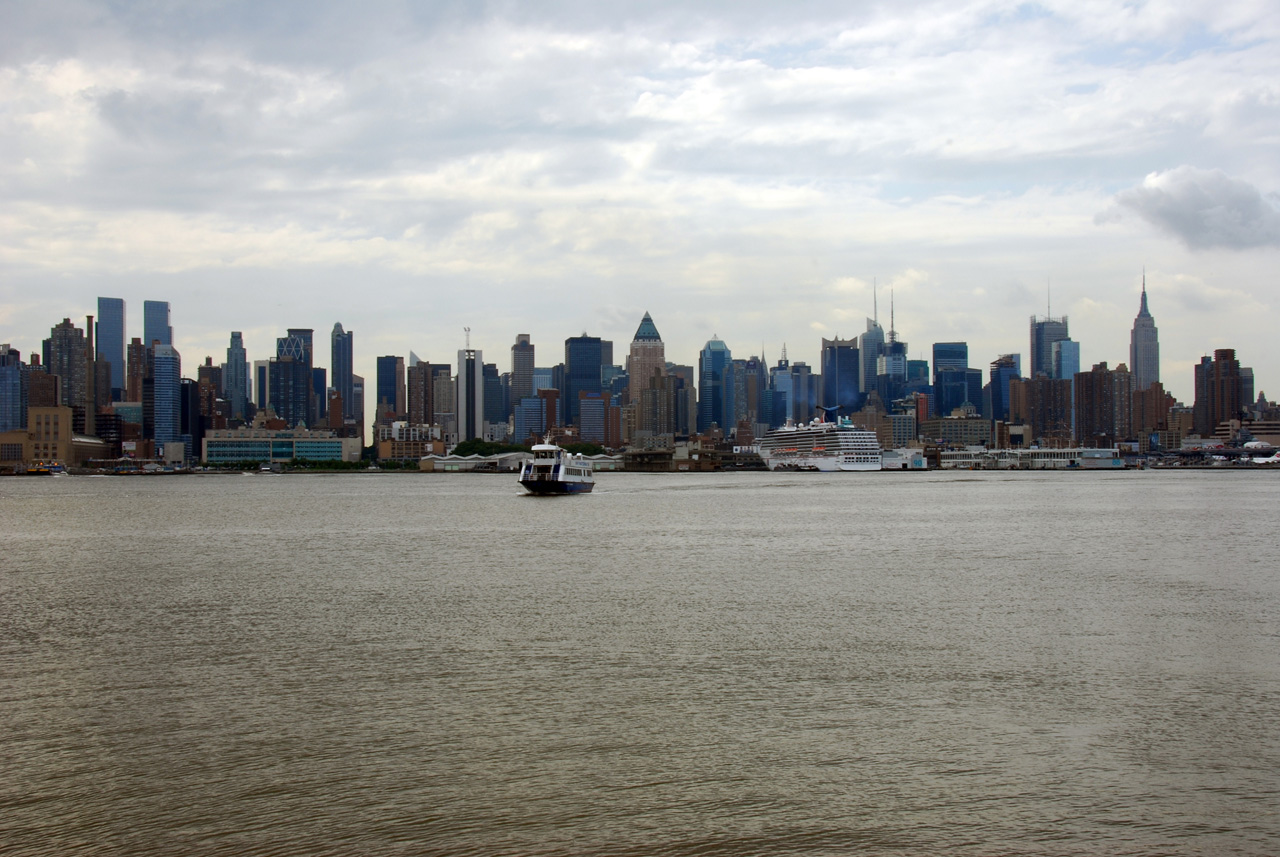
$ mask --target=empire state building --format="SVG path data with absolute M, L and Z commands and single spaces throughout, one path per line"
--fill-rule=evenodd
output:
M 1143 390 L 1160 381 L 1158 332 L 1153 318 L 1148 309 L 1147 297 L 1144 273 L 1140 309 L 1134 321 L 1131 335 L 1130 364 L 1135 390 Z

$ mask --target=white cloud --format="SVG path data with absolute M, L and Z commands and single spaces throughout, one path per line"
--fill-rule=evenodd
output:
M 1260 247 L 1280 247 L 1280 212 L 1251 184 L 1231 177 L 1221 170 L 1202 170 L 1187 165 L 1172 170 L 1149 174 L 1139 186 L 1123 191 L 1116 196 L 1117 206 L 1132 212 L 1196 250 L 1215 248 L 1242 249 Z M 1115 214 L 1105 213 L 1099 217 L 1104 220 Z

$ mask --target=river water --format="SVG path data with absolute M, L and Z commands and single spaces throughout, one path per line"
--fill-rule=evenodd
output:
M 737 855 L 744 854 L 1277 854 L 1280 841 L 1280 473 L 1136 472 L 1111 473 L 601 475 L 591 496 L 525 498 L 511 477 L 449 475 L 217 476 L 0 479 L 0 852 L 7 854 Z

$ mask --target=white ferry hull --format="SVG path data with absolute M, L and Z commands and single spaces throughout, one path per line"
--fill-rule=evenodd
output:
M 594 482 L 586 482 L 555 480 L 531 480 L 521 479 L 520 483 L 529 493 L 540 495 L 548 495 L 586 493 L 591 492 L 594 486 Z

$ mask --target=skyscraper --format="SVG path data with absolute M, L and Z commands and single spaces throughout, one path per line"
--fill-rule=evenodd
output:
M 944 366 L 935 374 L 934 389 L 934 415 L 938 417 L 947 417 L 956 409 L 967 403 L 977 409 L 981 409 L 983 402 L 982 388 L 983 388 L 981 369 L 953 366 Z
M 1148 307 L 1144 273 L 1140 305 L 1140 309 L 1134 321 L 1131 333 L 1130 364 L 1136 390 L 1143 390 L 1160 381 L 1158 331 Z
M 569 425 L 577 425 L 579 418 L 579 394 L 583 392 L 598 393 L 602 392 L 602 375 L 603 357 L 602 340 L 598 337 L 592 337 L 585 334 L 565 340 L 565 381 L 564 396 L 565 422 Z
M 1 344 L 0 349 L 0 432 L 16 431 L 27 427 L 27 374 L 19 350 L 11 348 L 8 344 Z
M 158 447 L 180 440 L 181 432 L 182 387 L 181 382 L 181 360 L 178 351 L 170 345 L 162 343 L 152 349 L 153 438 Z
M 483 439 L 484 392 L 483 359 L 481 351 L 467 347 L 457 353 L 456 415 L 458 441 Z
M 1130 439 L 1132 435 L 1132 375 L 1123 363 L 1114 370 L 1109 370 L 1106 362 L 1094 364 L 1090 371 L 1077 373 L 1074 380 L 1075 435 L 1077 444 L 1084 446 L 1111 447 L 1118 441 Z
M 143 384 L 148 371 L 149 361 L 147 355 L 148 348 L 140 337 L 133 337 L 127 348 L 127 368 L 125 394 L 124 400 L 128 402 L 143 402 Z
M 1020 366 L 1020 354 L 1004 354 L 990 364 L 990 382 L 988 387 L 990 402 L 990 408 L 984 408 L 986 417 L 993 421 L 1007 421 L 1009 416 L 1010 394 L 1010 383 L 1013 379 L 1021 377 Z
M 98 313 L 96 346 L 97 356 L 110 364 L 110 377 L 111 397 L 113 401 L 123 400 L 126 383 L 125 342 L 125 301 L 118 298 L 98 297 Z
M 728 437 L 734 427 L 734 412 L 731 352 L 727 345 L 717 337 L 712 337 L 701 350 L 699 361 L 698 409 L 697 431 L 704 434 L 713 424 L 718 425 Z
M 143 344 L 150 349 L 156 340 L 165 345 L 172 345 L 172 328 L 170 322 L 170 307 L 168 302 L 162 301 L 144 301 L 144 329 Z
M 881 353 L 877 361 L 877 391 L 884 403 L 888 405 L 903 395 L 907 377 L 907 343 L 898 341 L 894 320 L 891 292 L 891 323 L 887 341 L 881 345 Z
M 270 369 L 269 388 L 271 405 L 277 416 L 283 419 L 291 426 L 315 424 L 312 366 L 313 362 L 313 329 L 291 329 L 286 337 L 278 337 L 276 360 Z
M 933 344 L 932 351 L 934 385 L 938 380 L 938 374 L 941 370 L 949 368 L 962 369 L 968 369 L 968 351 L 967 342 L 941 342 Z
M 331 336 L 331 386 L 341 395 L 344 421 L 354 420 L 356 416 L 356 405 L 353 384 L 353 332 L 345 332 L 340 323 L 335 323 Z
M 511 368 L 510 397 L 513 402 L 517 403 L 534 395 L 534 389 L 533 377 L 535 366 L 535 347 L 531 342 L 529 334 L 518 334 L 516 340 L 511 349 Z
M 866 318 L 867 328 L 865 332 L 859 336 L 860 390 L 864 397 L 877 390 L 877 379 L 879 368 L 879 361 L 885 341 L 884 331 L 875 318 Z
M 666 371 L 665 346 L 648 311 L 643 317 L 630 345 L 627 366 L 629 380 L 627 402 L 634 405 L 639 403 L 642 391 L 650 388 L 652 380 L 664 376 Z
M 483 419 L 490 427 L 491 431 L 500 427 L 507 420 L 501 377 L 496 364 L 487 363 L 482 365 L 483 389 Z M 506 434 L 504 429 L 501 434 Z
M 377 403 L 376 420 L 381 420 L 389 410 L 398 420 L 407 413 L 405 373 L 405 362 L 403 357 L 389 355 L 378 357 L 376 362 L 377 368 Z
M 271 405 L 270 390 L 270 366 L 273 360 L 254 360 L 252 366 L 252 395 L 257 409 L 264 410 Z
M 248 392 L 248 371 L 247 354 L 243 344 L 242 334 L 238 331 L 231 331 L 230 342 L 227 352 L 223 381 L 232 419 L 245 420 Z
M 43 342 L 43 361 L 47 372 L 61 378 L 62 400 L 57 404 L 78 410 L 79 419 L 83 419 L 89 377 L 87 373 L 87 343 L 84 332 L 73 324 L 68 317 L 51 329 L 50 337 Z
M 1242 371 L 1234 349 L 1217 349 L 1211 361 L 1206 355 L 1195 367 L 1195 399 L 1193 412 L 1194 430 L 1202 437 L 1211 437 L 1219 424 L 1228 420 L 1239 419 L 1245 406 Z
M 857 339 L 823 339 L 821 343 L 821 379 L 822 387 L 821 404 L 825 407 L 838 407 L 846 414 L 856 411 L 861 404 L 861 388 L 859 350 Z
M 1041 373 L 1050 378 L 1056 377 L 1053 372 L 1053 343 L 1069 338 L 1068 317 L 1055 318 L 1048 316 L 1041 318 L 1034 315 L 1030 317 L 1030 367 L 1027 377 L 1032 378 Z
M 1052 344 L 1052 367 L 1051 378 L 1062 380 L 1073 380 L 1075 375 L 1080 371 L 1080 358 L 1079 343 L 1069 339 L 1061 339 Z

